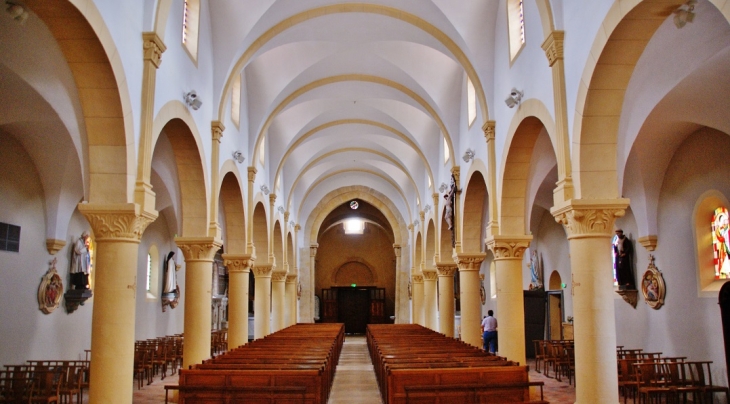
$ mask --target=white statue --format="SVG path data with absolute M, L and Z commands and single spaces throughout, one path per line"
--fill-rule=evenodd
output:
M 79 239 L 75 243 L 72 258 L 72 262 L 70 270 L 71 276 L 71 282 L 75 289 L 89 289 L 88 277 L 91 264 L 89 250 L 89 233 L 85 230 Z

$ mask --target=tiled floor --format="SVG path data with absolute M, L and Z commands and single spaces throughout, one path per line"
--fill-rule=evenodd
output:
M 336 373 L 328 404 L 378 404 L 382 403 L 370 359 L 365 342 L 365 336 L 347 336 L 336 372 Z M 543 390 L 544 398 L 552 404 L 575 403 L 575 390 L 574 385 L 569 385 L 565 379 L 561 382 L 534 371 L 534 363 L 528 361 L 530 368 L 530 381 L 543 381 L 545 385 Z M 165 399 L 164 385 L 175 385 L 178 381 L 177 375 L 168 375 L 165 379 L 155 378 L 151 385 L 144 385 L 141 389 L 137 389 L 136 381 L 134 387 L 133 404 L 155 404 L 164 403 Z M 536 400 L 540 398 L 538 388 L 532 391 L 532 399 Z M 88 397 L 85 393 L 83 402 L 88 404 Z

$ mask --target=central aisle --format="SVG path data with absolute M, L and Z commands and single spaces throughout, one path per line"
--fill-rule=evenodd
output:
M 367 349 L 365 336 L 356 336 L 348 335 L 345 340 L 336 371 L 328 404 L 376 404 L 382 402 L 369 353 Z

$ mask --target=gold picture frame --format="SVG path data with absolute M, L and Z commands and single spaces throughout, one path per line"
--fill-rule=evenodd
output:
M 64 291 L 63 282 L 56 269 L 56 257 L 50 263 L 50 267 L 41 280 L 38 291 L 38 297 L 39 309 L 45 314 L 49 314 L 59 307 Z
M 655 259 L 653 255 L 650 255 L 650 262 L 648 268 L 642 276 L 640 289 L 644 298 L 645 303 L 654 309 L 659 309 L 664 303 L 666 292 L 666 286 L 662 274 L 655 265 Z

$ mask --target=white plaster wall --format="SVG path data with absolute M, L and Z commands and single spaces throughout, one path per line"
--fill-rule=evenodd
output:
M 676 152 L 664 178 L 660 199 L 658 226 L 658 244 L 654 254 L 657 268 L 662 271 L 667 290 L 665 305 L 658 310 L 652 309 L 640 298 L 636 309 L 627 309 L 628 304 L 616 299 L 617 344 L 629 347 L 643 348 L 649 351 L 660 351 L 669 356 L 686 356 L 691 360 L 713 360 L 713 383 L 727 385 L 727 371 L 724 365 L 724 353 L 720 314 L 717 297 L 708 298 L 698 297 L 696 272 L 697 264 L 694 236 L 693 210 L 699 196 L 707 190 L 714 189 L 730 196 L 730 167 L 725 162 L 730 151 L 730 139 L 727 134 L 709 130 L 701 130 L 689 137 Z M 637 261 L 635 269 L 638 279 L 648 266 L 648 253 L 642 246 L 636 245 Z
M 48 263 L 53 257 L 47 251 L 45 245 L 45 225 L 43 205 L 43 193 L 38 175 L 28 155 L 15 139 L 0 131 L 0 190 L 0 221 L 21 227 L 20 253 L 0 251 L 0 273 L 2 277 L 0 284 L 0 341 L 0 364 L 22 363 L 30 359 L 50 358 L 59 359 L 84 359 L 84 349 L 90 349 L 91 314 L 93 309 L 93 297 L 71 314 L 66 314 L 63 298 L 60 307 L 50 314 L 44 314 L 39 310 L 37 295 L 41 279 L 49 267 Z M 65 240 L 67 245 L 56 254 L 58 260 L 56 267 L 67 290 L 69 279 L 68 272 L 71 256 L 70 246 L 83 231 L 90 228 L 86 220 L 76 211 L 71 218 Z
M 566 317 L 573 315 L 573 306 L 571 290 L 571 275 L 569 243 L 562 225 L 558 224 L 550 212 L 540 207 L 534 207 L 538 212 L 532 216 L 537 219 L 532 224 L 533 239 L 530 246 L 530 250 L 537 250 L 542 266 L 544 283 L 548 289 L 550 277 L 553 271 L 558 271 L 562 282 L 568 285 L 563 289 L 564 303 L 564 313 Z M 529 257 L 525 256 L 523 260 L 523 285 L 527 290 L 530 280 L 530 273 L 526 265 L 529 261 Z

